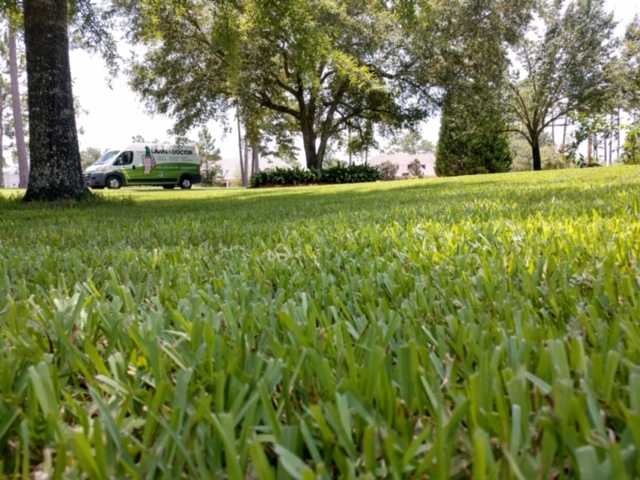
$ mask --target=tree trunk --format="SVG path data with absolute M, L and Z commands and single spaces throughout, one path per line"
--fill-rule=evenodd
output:
M 68 0 L 23 0 L 27 72 L 31 168 L 28 187 L 24 198 L 24 202 L 35 201 L 78 200 L 91 196 L 83 178 L 76 126 L 69 60 L 68 23 Z
M 17 151 L 18 159 L 19 181 L 19 188 L 27 188 L 29 177 L 29 166 L 25 141 L 21 102 L 21 98 L 19 88 L 19 77 L 17 55 L 16 36 L 13 28 L 9 25 L 9 47 L 11 92 Z
M 588 133 L 587 138 L 587 163 L 589 166 L 592 162 L 592 154 L 593 142 L 592 135 Z
M 245 136 L 244 147 L 244 163 L 243 174 L 242 179 L 243 187 L 249 187 L 249 147 L 247 138 Z
M 260 171 L 259 162 L 260 155 L 259 148 L 257 145 L 253 145 L 252 148 L 252 173 L 257 173 Z
M 246 173 L 245 175 L 243 156 L 242 142 L 242 138 L 241 123 L 240 118 L 237 114 L 238 141 L 239 155 L 240 166 L 241 180 L 243 186 L 245 186 L 245 179 Z
M 532 149 L 533 165 L 533 171 L 541 171 L 542 169 L 541 160 L 541 156 L 539 143 L 539 139 L 537 136 L 532 139 L 531 145 Z
M 3 120 L 4 116 L 4 103 L 3 99 L 4 95 L 4 82 L 0 78 L 0 188 L 4 188 L 4 164 L 5 166 L 4 157 L 4 147 L 3 143 L 4 129 L 4 124 Z
M 318 157 L 316 146 L 316 136 L 312 124 L 302 124 L 302 133 L 304 150 L 308 169 L 313 171 L 322 169 L 322 161 Z

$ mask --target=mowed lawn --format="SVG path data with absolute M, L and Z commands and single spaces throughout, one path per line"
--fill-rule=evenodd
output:
M 232 479 L 513 478 L 630 478 L 640 473 L 640 167 L 605 168 L 291 189 L 165 191 L 161 189 L 125 189 L 99 193 L 105 199 L 87 207 L 21 205 L 4 190 L 0 210 L 0 472 L 11 478 L 228 478 Z

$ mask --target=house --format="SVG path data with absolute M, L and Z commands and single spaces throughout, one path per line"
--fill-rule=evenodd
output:
M 409 154 L 405 153 L 380 154 L 368 160 L 369 165 L 379 166 L 382 163 L 387 161 L 399 166 L 396 176 L 397 179 L 408 178 L 410 175 L 408 168 L 409 165 L 417 159 L 420 163 L 422 168 L 423 177 L 435 177 L 435 155 L 430 152 L 428 153 Z
M 3 184 L 4 188 L 18 188 L 19 182 L 19 176 L 18 167 L 14 165 L 15 166 L 9 166 L 2 169 L 3 180 Z

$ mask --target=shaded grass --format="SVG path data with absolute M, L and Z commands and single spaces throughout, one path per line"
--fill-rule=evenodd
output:
M 637 474 L 640 437 L 640 271 L 638 264 L 640 169 L 627 167 L 355 185 L 254 191 L 126 189 L 104 193 L 93 207 L 22 206 L 14 199 L 0 200 L 0 297 L 8 300 L 0 311 L 2 384 L 0 390 L 0 458 L 5 474 L 87 475 L 91 478 L 164 477 L 354 478 L 358 476 L 463 478 L 467 476 L 620 478 Z

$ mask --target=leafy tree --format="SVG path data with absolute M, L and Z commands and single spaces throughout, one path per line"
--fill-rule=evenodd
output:
M 522 70 L 512 72 L 508 84 L 507 105 L 514 121 L 515 129 L 525 137 L 531 146 L 534 170 L 541 170 L 540 139 L 545 129 L 558 119 L 566 116 L 571 112 L 583 112 L 596 111 L 601 107 L 610 83 L 606 81 L 606 60 L 612 53 L 614 24 L 613 15 L 604 11 L 604 0 L 545 0 L 542 4 L 539 14 L 531 24 L 528 35 L 515 48 L 517 63 Z
M 487 128 L 487 123 L 483 122 L 482 117 L 471 117 L 465 114 L 463 106 L 453 100 L 445 102 L 443 110 L 438 144 L 436 154 L 435 172 L 439 176 L 450 176 L 489 173 L 496 173 L 509 171 L 512 163 L 512 156 L 506 135 L 500 126 Z M 489 117 L 487 121 L 493 120 Z
M 196 143 L 201 159 L 202 165 L 202 185 L 216 186 L 218 177 L 223 173 L 222 168 L 217 162 L 221 161 L 220 149 L 215 144 L 215 140 L 208 129 L 206 127 L 202 127 L 198 133 L 198 140 Z
M 434 145 L 428 140 L 423 138 L 420 132 L 416 130 L 410 130 L 403 135 L 394 137 L 390 142 L 388 150 L 392 153 L 403 153 L 414 154 L 432 152 L 434 151 Z
M 625 96 L 626 103 L 622 106 L 634 114 L 636 121 L 640 115 L 640 15 L 635 15 L 633 19 L 628 25 L 625 32 L 621 58 L 621 65 L 623 72 L 620 88 Z
M 422 165 L 418 159 L 416 158 L 410 163 L 409 164 L 407 168 L 410 175 L 414 177 L 421 178 L 423 177 Z
M 443 60 L 440 65 L 436 64 L 437 79 L 444 95 L 441 101 L 441 132 L 436 153 L 436 174 L 441 175 L 456 175 L 505 171 L 509 169 L 511 158 L 505 133 L 508 127 L 504 113 L 503 100 L 508 63 L 507 46 L 518 42 L 530 17 L 533 2 L 525 1 L 512 2 L 475 0 L 455 0 L 445 4 L 439 18 L 436 48 Z
M 387 160 L 383 162 L 378 166 L 382 180 L 394 180 L 396 174 L 399 169 L 399 165 L 398 165 Z
M 636 165 L 640 164 L 640 125 L 636 125 L 627 132 L 624 144 L 624 151 L 622 157 L 622 162 L 625 164 L 629 164 Z
M 102 155 L 102 153 L 100 149 L 92 147 L 88 147 L 80 152 L 82 170 L 84 171 L 86 168 L 94 164 Z
M 398 34 L 396 12 L 384 1 L 345 0 L 339 3 L 329 0 L 285 0 L 276 4 L 254 0 L 234 2 L 183 0 L 178 8 L 171 2 L 121 0 L 120 4 L 130 15 L 132 39 L 148 46 L 147 54 L 133 67 L 132 86 L 147 99 L 150 109 L 176 117 L 176 131 L 184 131 L 193 125 L 212 118 L 219 118 L 232 104 L 238 108 L 243 120 L 264 110 L 293 119 L 296 130 L 301 135 L 308 169 L 321 169 L 329 141 L 350 127 L 354 131 L 364 128 L 368 122 L 400 125 L 420 118 L 427 114 L 423 104 L 411 100 L 425 91 L 413 82 L 406 53 L 410 45 L 407 35 Z
M 145 143 L 145 138 L 141 135 L 137 134 L 137 135 L 132 136 L 132 142 L 135 143 Z
M 508 137 L 509 145 L 513 158 L 511 171 L 532 171 L 532 166 L 531 147 L 526 139 L 520 134 L 515 132 L 511 132 Z M 540 138 L 540 148 L 542 167 L 545 170 L 569 168 L 573 165 L 562 153 L 558 152 L 556 146 L 548 135 L 545 132 Z

